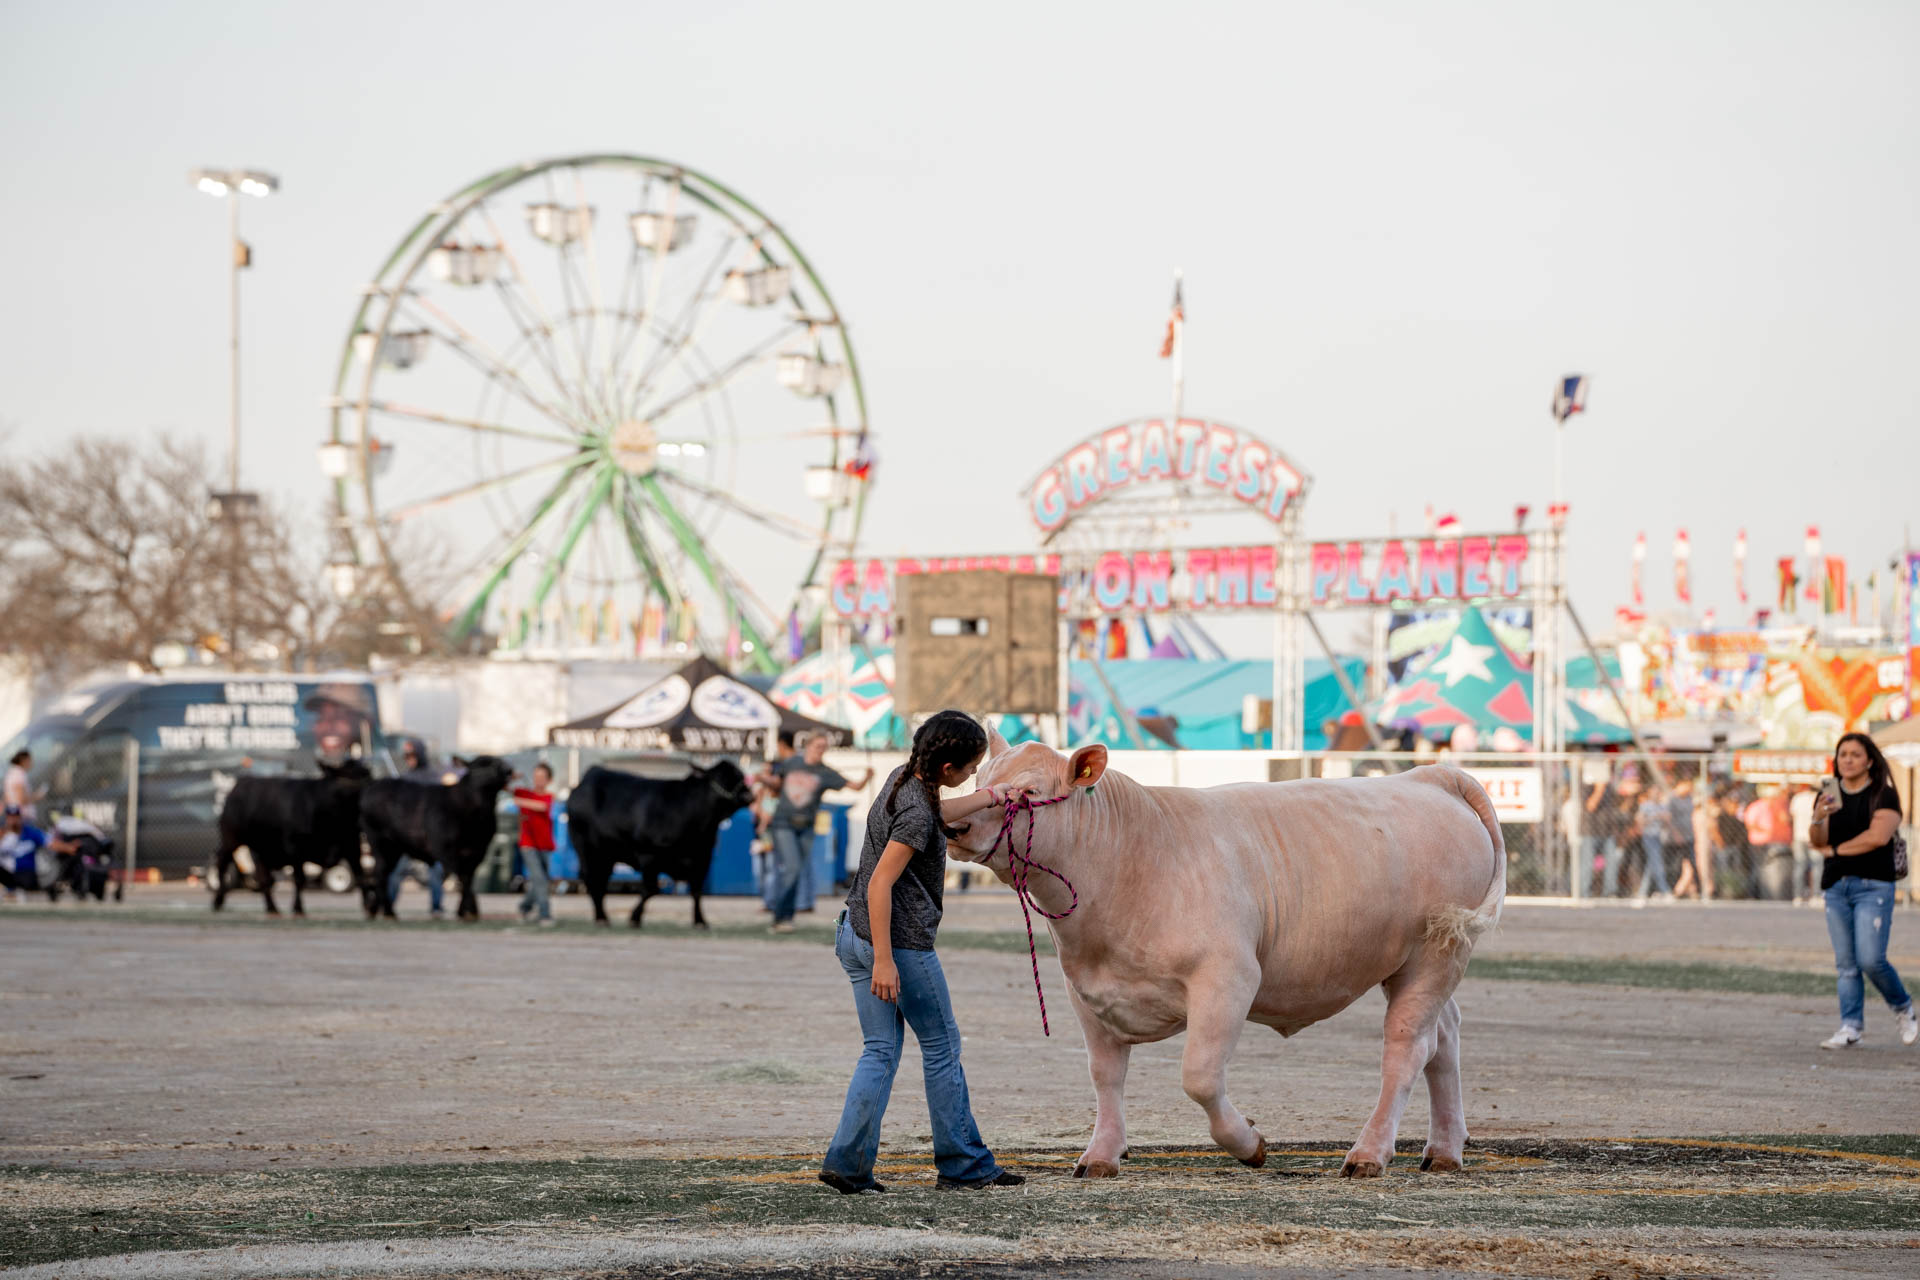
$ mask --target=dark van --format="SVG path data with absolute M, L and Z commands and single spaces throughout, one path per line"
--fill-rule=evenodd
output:
M 172 879 L 207 865 L 216 848 L 218 814 L 227 794 L 242 772 L 266 777 L 316 775 L 316 756 L 366 758 L 379 775 L 392 767 L 376 749 L 381 741 L 374 685 L 363 673 L 323 676 L 251 676 L 216 679 L 151 677 L 92 684 L 65 693 L 0 751 L 4 759 L 25 748 L 33 753 L 31 779 L 43 823 L 56 813 L 74 815 L 100 826 L 126 847 L 129 761 L 137 770 L 137 863 Z

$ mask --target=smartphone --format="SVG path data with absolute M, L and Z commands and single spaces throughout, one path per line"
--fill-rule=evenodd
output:
M 1836 803 L 1840 802 L 1841 797 L 1838 779 L 1829 775 L 1821 778 L 1819 785 L 1820 792 L 1823 797 Z

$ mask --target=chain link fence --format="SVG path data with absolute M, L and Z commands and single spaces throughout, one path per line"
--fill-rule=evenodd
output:
M 1704 754 L 1607 755 L 1599 754 L 1532 755 L 1456 754 L 1440 757 L 1471 772 L 1486 787 L 1500 814 L 1509 859 L 1508 888 L 1512 895 L 1623 899 L 1663 896 L 1798 900 L 1818 889 L 1819 861 L 1805 843 L 1812 791 L 1803 784 L 1757 782 L 1734 776 L 1729 753 Z M 1276 776 L 1351 777 L 1396 773 L 1435 760 L 1403 753 L 1326 753 L 1275 761 Z

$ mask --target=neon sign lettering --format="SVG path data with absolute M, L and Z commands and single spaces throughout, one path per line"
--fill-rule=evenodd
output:
M 1309 602 L 1312 607 L 1376 606 L 1405 601 L 1511 598 L 1523 595 L 1528 587 L 1524 571 L 1530 551 L 1529 539 L 1524 533 L 1442 539 L 1389 539 L 1314 543 L 1309 554 Z
M 1306 479 L 1278 449 L 1243 430 L 1218 423 L 1183 418 L 1170 426 L 1163 419 L 1140 420 L 1110 429 L 1072 447 L 1040 473 L 1028 488 L 1027 501 L 1030 516 L 1041 532 L 1054 533 L 1083 508 L 1107 496 L 1144 482 L 1192 480 L 1231 496 L 1277 523 L 1305 489 Z

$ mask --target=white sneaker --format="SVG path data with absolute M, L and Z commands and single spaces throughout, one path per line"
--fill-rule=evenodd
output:
M 1831 1037 L 1821 1043 L 1820 1048 L 1834 1050 L 1852 1047 L 1861 1042 L 1861 1031 L 1843 1024 Z
M 1897 1015 L 1900 1038 L 1903 1045 L 1914 1045 L 1920 1038 L 1920 1013 L 1911 1002 L 1905 1011 Z

